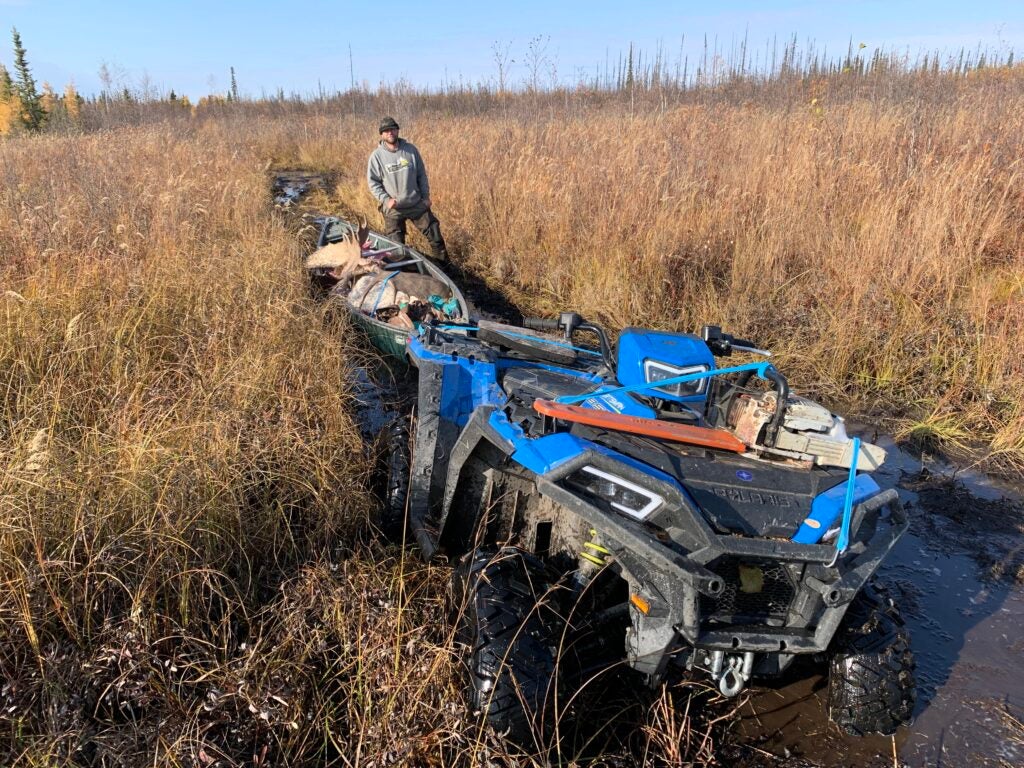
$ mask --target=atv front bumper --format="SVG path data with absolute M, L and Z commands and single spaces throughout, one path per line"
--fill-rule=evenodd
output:
M 835 546 L 798 544 L 791 541 L 718 534 L 712 530 L 680 489 L 669 486 L 657 490 L 676 508 L 669 513 L 677 524 L 659 535 L 620 514 L 596 506 L 564 487 L 560 481 L 584 465 L 609 466 L 608 457 L 597 452 L 585 454 L 535 481 L 539 491 L 574 512 L 596 531 L 634 593 L 641 599 L 631 603 L 631 625 L 626 642 L 630 665 L 653 679 L 660 678 L 672 653 L 684 647 L 737 654 L 754 653 L 791 655 L 823 652 L 828 646 L 848 606 L 908 527 L 908 518 L 893 490 L 882 492 L 854 508 L 850 548 L 837 559 Z M 615 461 L 614 472 L 650 485 L 650 476 Z M 746 607 L 755 617 L 737 615 L 737 603 Z M 636 603 L 649 608 L 644 613 Z

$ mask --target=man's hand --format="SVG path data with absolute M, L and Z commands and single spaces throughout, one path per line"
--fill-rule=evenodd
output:
M 394 209 L 396 202 L 394 198 L 389 198 L 386 204 L 385 205 L 388 210 Z
M 426 208 L 430 209 L 431 207 L 431 201 L 429 197 L 423 199 L 423 202 Z

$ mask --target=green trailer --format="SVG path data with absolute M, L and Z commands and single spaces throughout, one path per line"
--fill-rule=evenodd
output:
M 377 253 L 386 252 L 389 260 L 386 269 L 427 274 L 443 282 L 450 287 L 452 296 L 458 303 L 458 319 L 465 321 L 469 318 L 469 308 L 463 295 L 457 286 L 435 263 L 414 249 L 371 231 L 369 235 L 371 249 Z M 412 332 L 393 326 L 351 306 L 348 301 L 338 301 L 356 326 L 365 331 L 373 345 L 386 355 L 406 361 L 406 346 Z M 352 223 L 338 217 L 329 217 L 324 219 L 317 242 L 319 248 L 355 234 L 357 227 Z M 322 290 L 329 290 L 333 283 L 330 268 L 315 267 L 309 269 L 311 284 Z

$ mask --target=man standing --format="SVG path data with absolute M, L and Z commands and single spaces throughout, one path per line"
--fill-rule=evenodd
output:
M 439 222 L 431 210 L 429 184 L 424 162 L 415 146 L 399 137 L 399 124 L 391 117 L 384 117 L 379 126 L 381 141 L 369 158 L 367 176 L 370 191 L 378 201 L 385 221 L 385 235 L 398 242 L 405 244 L 406 221 L 411 220 L 430 242 L 433 257 L 444 262 L 448 259 L 446 246 L 441 234 Z

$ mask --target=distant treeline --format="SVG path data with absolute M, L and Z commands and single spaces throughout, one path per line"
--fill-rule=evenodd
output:
M 506 118 L 528 117 L 541 109 L 574 116 L 595 108 L 617 108 L 632 114 L 687 104 L 746 103 L 769 106 L 805 102 L 819 114 L 827 105 L 858 99 L 942 103 L 957 99 L 964 88 L 1020 86 L 1024 69 L 1012 49 L 962 48 L 956 51 L 908 52 L 869 48 L 852 40 L 839 56 L 809 40 L 801 44 L 795 35 L 781 43 L 775 38 L 755 47 L 745 38 L 730 43 L 728 49 L 705 38 L 700 57 L 684 55 L 684 39 L 674 57 L 661 45 L 652 54 L 631 47 L 587 71 L 577 70 L 570 79 L 559 72 L 545 37 L 532 38 L 519 65 L 524 73 L 517 81 L 511 77 L 510 45 L 493 45 L 494 76 L 476 82 L 446 81 L 435 87 L 415 85 L 404 79 L 372 87 L 366 82 L 356 84 L 354 74 L 349 89 L 328 91 L 318 83 L 307 92 L 240 93 L 234 67 L 230 68 L 230 86 L 224 93 L 210 93 L 193 104 L 188 97 L 154 87 L 147 77 L 135 84 L 123 71 L 113 74 L 105 63 L 98 72 L 103 87 L 98 94 L 82 97 L 71 82 L 58 94 L 48 82 L 36 87 L 19 34 L 13 29 L 14 76 L 0 63 L 0 135 L 50 131 L 96 130 L 106 127 L 209 117 L 338 114 L 374 116 L 387 112 L 409 117 L 421 114 L 469 115 L 498 114 Z

